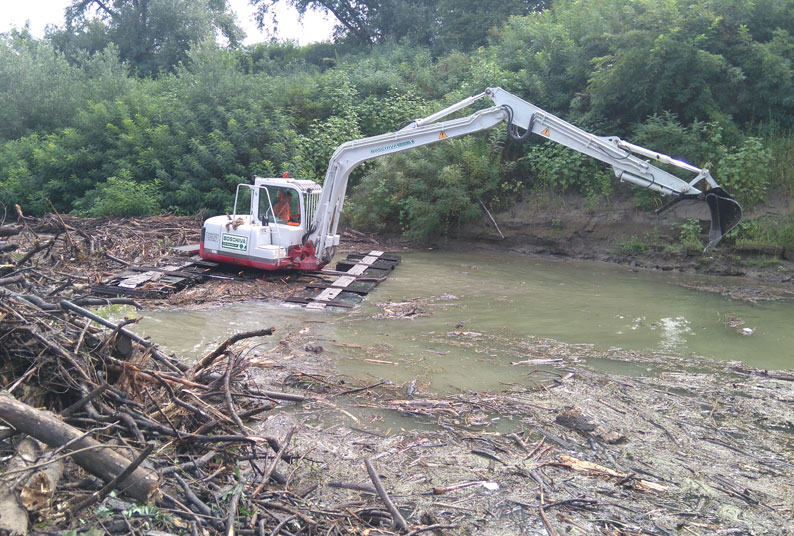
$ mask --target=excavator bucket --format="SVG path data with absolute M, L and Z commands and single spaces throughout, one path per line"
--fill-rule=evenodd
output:
M 725 190 L 720 187 L 715 187 L 705 193 L 705 200 L 710 210 L 711 216 L 711 224 L 708 237 L 709 241 L 704 251 L 707 251 L 718 244 L 725 235 L 738 225 L 742 218 L 742 206 L 728 194 Z

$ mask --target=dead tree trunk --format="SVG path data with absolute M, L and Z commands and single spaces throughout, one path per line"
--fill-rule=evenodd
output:
M 29 529 L 28 513 L 47 507 L 65 468 L 62 460 L 52 462 L 42 467 L 38 464 L 45 459 L 38 442 L 30 438 L 25 438 L 19 442 L 16 453 L 6 467 L 4 475 L 0 480 L 0 532 L 15 535 L 26 535 Z
M 131 462 L 107 446 L 100 443 L 89 437 L 79 430 L 63 422 L 50 412 L 37 410 L 4 394 L 0 396 L 0 419 L 17 430 L 54 447 L 68 445 L 66 449 L 77 464 L 90 473 L 106 481 L 110 481 L 124 471 Z M 158 495 L 159 479 L 154 471 L 139 467 L 118 485 L 118 489 L 130 497 L 144 503 L 151 503 Z

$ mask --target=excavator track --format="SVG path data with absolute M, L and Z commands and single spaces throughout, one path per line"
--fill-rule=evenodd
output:
M 285 299 L 284 303 L 304 306 L 308 309 L 324 309 L 328 307 L 353 308 L 362 301 L 364 297 L 386 278 L 401 261 L 401 257 L 381 251 L 374 250 L 366 253 L 350 253 L 345 260 L 337 262 L 335 270 L 325 270 L 305 275 L 314 275 L 318 276 L 302 290 Z

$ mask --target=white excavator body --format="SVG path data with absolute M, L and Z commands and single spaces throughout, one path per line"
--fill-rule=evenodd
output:
M 234 209 L 231 214 L 212 217 L 204 221 L 200 246 L 200 257 L 209 260 L 267 270 L 292 269 L 317 270 L 316 260 L 299 258 L 294 255 L 294 246 L 303 244 L 316 211 L 322 188 L 314 181 L 289 178 L 265 178 L 255 177 L 253 184 L 238 184 Z M 327 244 L 339 245 L 339 235 L 326 237 Z

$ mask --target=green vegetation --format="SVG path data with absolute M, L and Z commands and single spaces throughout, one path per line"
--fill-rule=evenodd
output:
M 624 241 L 620 241 L 616 243 L 617 249 L 617 254 L 625 256 L 635 256 L 644 253 L 648 248 L 648 242 L 639 238 L 633 234 L 630 238 Z
M 74 1 L 61 28 L 51 29 L 44 39 L 34 39 L 23 29 L 0 35 L 0 200 L 38 215 L 54 208 L 92 215 L 135 215 L 168 211 L 183 214 L 230 211 L 235 185 L 257 175 L 279 176 L 284 172 L 321 181 L 330 155 L 341 142 L 397 129 L 403 121 L 418 118 L 489 86 L 501 86 L 597 134 L 619 136 L 710 169 L 715 178 L 749 208 L 769 197 L 794 194 L 794 16 L 794 0 L 759 0 L 748 4 L 719 0 L 673 0 L 663 3 L 616 0 L 608 2 L 507 0 L 498 4 L 468 0 L 369 0 L 365 1 L 257 0 L 262 22 L 269 24 L 275 3 L 334 11 L 341 21 L 334 42 L 306 46 L 273 42 L 244 47 L 225 0 Z M 346 216 L 358 225 L 399 231 L 416 240 L 432 240 L 455 231 L 463 222 L 481 215 L 481 201 L 491 210 L 503 209 L 532 190 L 582 193 L 591 207 L 614 196 L 616 182 L 610 168 L 561 147 L 539 141 L 517 144 L 498 131 L 490 132 L 388 157 L 361 166 L 352 176 Z M 791 248 L 794 223 L 758 221 L 736 233 L 736 241 L 763 241 Z M 638 206 L 657 209 L 658 197 L 636 189 Z M 694 246 L 701 236 L 684 226 L 681 244 Z
M 699 251 L 703 250 L 704 245 L 701 239 L 702 230 L 699 221 L 694 219 L 690 218 L 680 224 L 680 229 L 679 240 L 682 247 L 687 250 L 694 250 Z
M 794 252 L 794 215 L 790 214 L 780 220 L 776 221 L 757 219 L 744 219 L 731 234 L 737 244 L 748 248 L 767 249 L 773 249 L 782 248 Z

